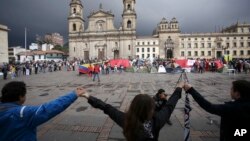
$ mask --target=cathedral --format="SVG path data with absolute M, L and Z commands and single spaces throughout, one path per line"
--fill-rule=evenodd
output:
M 182 34 L 180 30 L 178 22 L 176 18 L 169 20 L 164 18 L 158 23 L 156 28 L 153 30 L 153 34 L 149 36 L 140 36 L 136 35 L 136 30 L 137 16 L 135 7 L 136 3 L 136 0 L 123 0 L 122 24 L 118 29 L 114 25 L 114 14 L 110 11 L 105 11 L 100 3 L 99 10 L 92 12 L 88 17 L 88 25 L 85 30 L 84 7 L 81 0 L 71 0 L 70 5 L 70 10 L 68 19 L 69 33 L 69 55 L 70 59 L 74 58 L 87 60 L 92 59 L 111 59 L 124 58 L 126 59 L 138 57 L 143 59 L 148 58 L 175 58 L 179 59 L 198 58 L 219 58 L 223 56 L 231 56 L 231 58 L 250 58 L 250 24 L 244 23 L 237 23 L 225 28 L 218 32 L 202 33 Z

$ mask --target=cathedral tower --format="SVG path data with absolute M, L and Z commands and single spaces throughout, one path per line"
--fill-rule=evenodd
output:
M 81 2 L 81 0 L 71 0 L 70 5 L 70 10 L 68 19 L 69 33 L 77 33 L 82 32 L 84 31 L 84 27 L 83 10 L 83 6 Z
M 135 5 L 136 1 L 134 0 L 123 0 L 124 9 L 123 12 L 122 16 L 123 18 L 123 30 L 134 30 L 135 32 L 136 28 L 136 18 L 137 18 L 135 9 Z

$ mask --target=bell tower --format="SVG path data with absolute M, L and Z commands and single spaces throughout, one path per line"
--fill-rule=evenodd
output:
M 123 18 L 122 27 L 123 25 L 123 30 L 134 30 L 135 32 L 136 28 L 136 21 L 137 17 L 135 9 L 135 5 L 136 1 L 134 0 L 123 0 L 123 5 L 124 5 L 122 17 Z
M 81 2 L 81 0 L 71 0 L 70 5 L 70 10 L 68 19 L 69 33 L 77 33 L 82 32 L 84 31 L 84 27 L 83 10 L 83 6 Z

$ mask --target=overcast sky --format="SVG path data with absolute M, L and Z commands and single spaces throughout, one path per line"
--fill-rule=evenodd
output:
M 151 36 L 153 30 L 164 16 L 168 21 L 174 17 L 176 17 L 179 22 L 182 33 L 203 32 L 213 32 L 217 29 L 235 24 L 237 20 L 242 23 L 246 22 L 250 23 L 250 0 L 136 0 L 137 24 L 137 35 Z M 68 26 L 67 18 L 69 13 L 69 4 L 71 0 L 0 0 L 0 23 L 8 26 L 10 30 L 9 35 L 9 46 L 24 46 L 24 28 L 28 27 L 28 44 L 35 41 L 35 35 L 43 35 L 47 33 L 57 32 L 64 36 L 67 40 Z M 111 10 L 115 17 L 115 24 L 118 29 L 121 21 L 121 16 L 123 9 L 123 0 L 82 0 L 84 7 L 84 17 L 86 21 L 88 21 L 87 17 L 91 11 L 99 9 L 99 4 L 102 3 L 103 9 L 107 11 Z

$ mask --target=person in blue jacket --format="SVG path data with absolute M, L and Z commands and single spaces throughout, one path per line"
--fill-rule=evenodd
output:
M 0 141 L 37 141 L 36 134 L 36 128 L 40 125 L 44 123 L 57 115 L 63 111 L 68 107 L 80 96 L 86 92 L 83 88 L 78 88 L 74 91 L 71 92 L 66 95 L 47 103 L 37 106 L 25 106 L 23 105 L 25 101 L 26 97 L 26 83 L 17 81 L 13 81 L 6 84 L 2 89 L 1 94 L 2 92 L 0 107 Z

